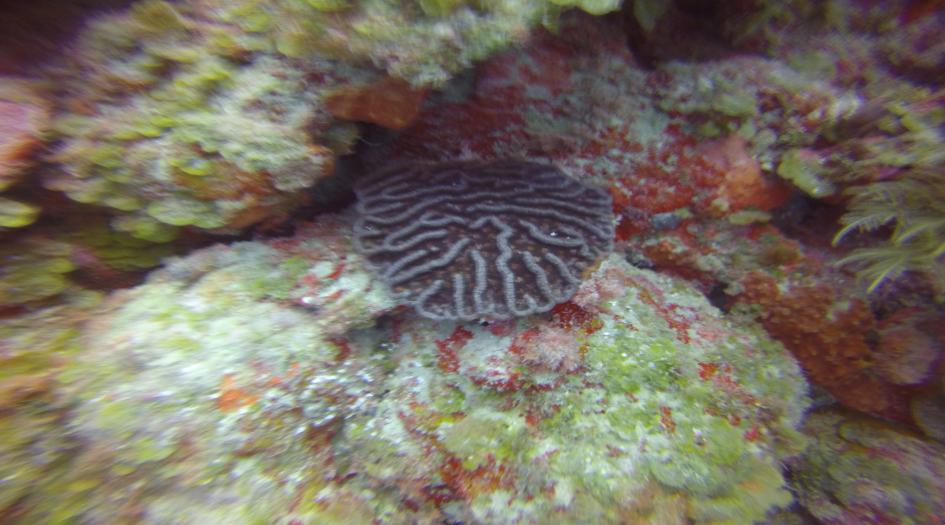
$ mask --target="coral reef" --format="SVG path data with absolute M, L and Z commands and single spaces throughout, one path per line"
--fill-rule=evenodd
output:
M 49 75 L 58 86 L 56 131 L 61 143 L 50 159 L 61 166 L 45 177 L 45 186 L 78 201 L 112 208 L 114 228 L 152 242 L 168 242 L 182 227 L 232 233 L 264 221 L 277 222 L 308 199 L 307 192 L 334 172 L 335 156 L 349 152 L 359 132 L 350 120 L 368 121 L 394 128 L 407 126 L 419 109 L 426 90 L 412 88 L 407 81 L 419 86 L 442 82 L 472 62 L 527 36 L 529 27 L 543 21 L 551 22 L 567 4 L 598 12 L 617 8 L 616 2 L 510 2 L 479 8 L 458 4 L 426 2 L 409 6 L 387 2 L 219 2 L 211 0 L 178 3 L 144 0 L 127 11 L 95 19 L 83 33 L 63 65 Z
M 0 77 L 0 192 L 7 190 L 17 182 L 30 165 L 36 150 L 43 140 L 48 127 L 49 113 L 49 104 L 39 94 L 42 85 L 37 82 L 13 77 Z M 6 197 L 0 195 L 0 230 L 26 226 L 32 223 L 38 218 L 40 211 L 39 207 L 33 204 Z
M 757 318 L 771 335 L 785 345 L 798 360 L 812 382 L 824 389 L 847 407 L 908 423 L 910 399 L 920 392 L 910 386 L 924 384 L 934 377 L 933 366 L 940 354 L 934 319 L 941 319 L 933 308 L 911 306 L 894 308 L 877 317 L 864 290 L 859 289 L 853 278 L 834 266 L 835 256 L 828 250 L 807 245 L 788 237 L 771 224 L 734 225 L 727 221 L 698 222 L 685 220 L 671 229 L 640 234 L 627 242 L 638 261 L 693 281 L 719 305 Z
M 941 1 L 634 2 L 619 14 L 617 0 L 410 0 L 144 0 L 91 21 L 41 82 L 0 79 L 0 259 L 0 523 L 368 523 L 786 523 L 940 523 L 945 427 L 945 349 L 941 307 L 943 239 L 943 63 Z M 818 409 L 797 432 L 808 404 L 805 377 L 814 383 Z M 342 216 L 323 212 L 342 205 L 352 183 L 360 204 Z M 194 249 L 218 234 L 241 234 L 228 244 Z
M 876 321 L 865 300 L 842 296 L 837 289 L 819 283 L 781 282 L 760 273 L 751 273 L 742 280 L 743 292 L 738 300 L 763 307 L 762 320 L 769 333 L 786 345 L 803 364 L 812 381 L 827 388 L 840 402 L 862 411 L 905 420 L 906 397 L 894 385 L 871 372 L 875 362 L 867 335 L 876 327 Z
M 793 482 L 800 504 L 822 523 L 829 525 L 855 523 L 938 524 L 945 513 L 945 448 L 940 444 L 928 442 L 879 421 L 834 411 L 822 411 L 809 415 L 804 425 L 804 432 L 811 437 L 811 446 L 806 453 L 791 465 Z
M 648 522 L 745 523 L 763 519 L 767 510 L 791 502 L 773 460 L 795 452 L 802 442 L 792 428 L 803 410 L 803 380 L 782 347 L 766 338 L 759 329 L 730 324 L 697 293 L 684 283 L 632 268 L 613 255 L 592 274 L 573 299 L 545 316 L 489 325 L 433 325 L 426 322 L 397 329 L 406 333 L 395 352 L 405 352 L 387 381 L 390 390 L 374 411 L 354 418 L 339 443 L 348 453 L 354 471 L 366 476 L 373 491 L 395 491 L 394 497 L 420 512 L 442 511 L 450 520 L 471 523 L 571 523 L 584 520 L 600 523 Z
M 487 163 L 463 162 L 398 166 L 356 181 L 358 219 L 353 230 L 358 248 L 398 298 L 402 298 L 424 316 L 433 319 L 501 319 L 543 312 L 570 298 L 580 282 L 583 272 L 611 248 L 613 229 L 610 196 L 602 190 L 581 185 L 551 166 L 519 161 L 499 161 Z
M 813 52 L 803 40 L 804 25 L 782 36 L 784 58 L 721 55 L 710 60 L 672 60 L 643 69 L 624 46 L 624 28 L 616 22 L 571 15 L 562 20 L 562 34 L 537 34 L 526 48 L 497 55 L 479 67 L 473 90 L 467 97 L 426 108 L 414 124 L 368 162 L 375 166 L 394 160 L 488 159 L 518 156 L 549 161 L 571 174 L 611 188 L 616 216 L 616 250 L 626 250 L 636 262 L 692 280 L 721 306 L 747 308 L 796 355 L 813 380 L 850 407 L 909 422 L 911 402 L 938 373 L 921 368 L 938 357 L 936 344 L 905 351 L 895 312 L 929 299 L 916 284 L 914 297 L 879 306 L 854 285 L 847 268 L 833 268 L 843 251 L 829 248 L 832 232 L 822 226 L 836 223 L 844 190 L 861 177 L 879 180 L 898 150 L 901 167 L 916 161 L 927 167 L 936 157 L 938 99 L 918 88 L 902 91 L 910 102 L 893 120 L 887 117 L 895 108 L 893 94 L 877 120 L 863 121 L 890 75 L 867 57 L 857 57 L 878 80 L 874 83 L 845 77 L 844 69 L 821 75 L 801 58 L 800 48 Z M 857 45 L 877 46 L 870 29 L 859 30 Z M 895 355 L 911 356 L 914 369 L 895 369 Z M 831 39 L 822 52 L 841 53 L 840 41 Z M 913 341 L 935 340 L 936 334 L 920 329 Z M 880 124 L 890 131 L 881 137 L 869 131 Z M 839 177 L 839 172 L 859 169 L 857 176 Z M 916 216 L 927 217 L 927 206 L 916 209 Z M 811 196 L 827 199 L 823 204 L 811 204 Z
M 531 27 L 541 24 L 554 25 L 560 13 L 567 8 L 575 7 L 594 14 L 602 14 L 620 8 L 621 0 L 503 0 L 488 2 L 470 2 L 462 0 L 419 0 L 415 2 L 390 2 L 382 0 L 252 1 L 227 2 L 215 0 L 225 19 L 248 31 L 270 35 L 280 53 L 295 57 L 326 56 L 356 64 L 369 63 L 394 77 L 406 80 L 416 86 L 440 86 L 456 74 L 489 55 L 526 39 Z
M 189 6 L 150 1 L 136 4 L 128 14 L 117 14 L 98 19 L 83 33 L 68 65 L 57 74 L 62 89 L 58 102 L 63 112 L 58 116 L 56 129 L 62 141 L 52 158 L 62 167 L 46 177 L 46 187 L 63 192 L 77 202 L 98 204 L 117 210 L 112 227 L 146 240 L 164 242 L 173 238 L 178 228 L 185 226 L 211 230 L 232 231 L 287 212 L 305 199 L 303 191 L 331 173 L 336 152 L 345 151 L 355 132 L 333 122 L 319 105 L 319 91 L 309 87 L 302 66 L 274 55 L 254 51 L 260 45 L 202 17 Z
M 83 288 L 104 291 L 139 283 L 142 272 L 160 265 L 165 258 L 200 244 L 203 240 L 199 238 L 183 239 L 174 244 L 156 244 L 110 229 L 107 218 L 90 213 L 80 208 L 71 207 L 67 204 L 63 209 L 51 209 L 44 215 L 45 223 L 5 239 L 0 251 L 0 307 L 35 307 L 42 303 L 47 305 L 55 302 L 62 293 Z
M 777 171 L 816 197 L 842 192 L 850 203 L 835 242 L 849 237 L 855 231 L 877 232 L 860 236 L 853 252 L 842 261 L 858 272 L 872 292 L 908 272 L 924 275 L 940 294 L 945 282 L 939 250 L 945 239 L 939 225 L 945 218 L 941 209 L 932 202 L 942 187 L 943 153 L 943 78 L 936 68 L 945 62 L 945 53 L 935 38 L 945 20 L 941 9 L 916 8 L 920 5 L 935 6 L 934 2 L 880 2 L 869 7 L 845 0 L 822 5 L 801 0 L 781 3 L 762 2 L 763 8 L 731 25 L 732 33 L 786 62 L 801 73 L 818 76 L 836 88 L 846 90 L 857 99 L 852 110 L 838 116 L 829 125 L 811 129 L 807 143 L 784 154 Z M 898 23 L 890 23 L 890 13 L 901 13 Z
M 925 435 L 940 442 L 945 443 L 945 388 L 942 388 L 937 391 L 934 390 L 915 397 L 911 401 L 911 413 L 914 421 L 919 428 Z
M 78 444 L 62 426 L 69 404 L 57 391 L 57 376 L 83 349 L 79 338 L 84 321 L 93 315 L 101 301 L 101 295 L 85 292 L 71 295 L 55 307 L 40 309 L 18 316 L 0 318 L 0 478 L 3 482 L 0 492 L 0 522 L 16 521 L 18 505 L 68 461 L 68 455 Z
M 212 247 L 170 262 L 140 287 L 114 294 L 84 332 L 84 352 L 58 375 L 62 399 L 69 401 L 70 461 L 55 464 L 55 475 L 25 478 L 15 506 L 15 522 L 210 521 L 301 523 L 391 523 L 461 521 L 469 523 L 565 523 L 583 519 L 612 524 L 660 517 L 680 523 L 748 523 L 791 501 L 777 463 L 801 450 L 804 442 L 795 430 L 806 404 L 806 386 L 793 359 L 755 325 L 724 317 L 687 283 L 633 268 L 613 254 L 588 278 L 572 300 L 543 315 L 489 324 L 436 323 L 416 316 L 381 316 L 393 307 L 380 285 L 369 277 L 346 236 L 351 219 L 326 216 L 289 238 Z
M 66 275 L 75 270 L 75 265 L 71 258 L 72 248 L 69 244 L 45 239 L 37 238 L 6 242 L 0 250 L 0 257 L 4 263 L 0 267 L 0 306 L 7 306 L 23 304 L 56 296 L 72 286 Z
M 142 519 L 155 523 L 180 519 L 183 506 L 191 523 L 227 517 L 243 524 L 292 512 L 293 489 L 278 488 L 293 479 L 306 480 L 309 488 L 326 483 L 325 455 L 318 450 L 327 431 L 341 422 L 333 414 L 352 408 L 354 391 L 362 398 L 377 389 L 382 372 L 374 358 L 344 359 L 343 342 L 333 342 L 332 334 L 342 333 L 392 307 L 380 286 L 372 286 L 345 236 L 351 221 L 328 219 L 305 228 L 306 237 L 281 239 L 270 244 L 242 243 L 205 249 L 150 275 L 147 285 L 111 296 L 86 330 L 82 354 L 59 374 L 57 392 L 70 408 L 70 435 L 82 443 L 55 475 L 29 477 L 17 510 L 22 523 L 84 521 L 98 523 Z M 143 485 L 162 494 L 149 500 L 146 513 L 138 509 Z M 324 276 L 323 265 L 336 268 Z

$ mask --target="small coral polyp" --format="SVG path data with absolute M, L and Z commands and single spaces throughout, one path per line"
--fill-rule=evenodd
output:
M 510 160 L 487 162 L 476 161 L 402 165 L 376 173 L 356 183 L 359 217 L 354 229 L 357 246 L 373 268 L 391 287 L 395 295 L 414 307 L 419 314 L 432 319 L 503 319 L 547 311 L 570 297 L 580 284 L 583 272 L 610 250 L 614 233 L 610 194 L 601 189 L 584 186 L 550 165 Z

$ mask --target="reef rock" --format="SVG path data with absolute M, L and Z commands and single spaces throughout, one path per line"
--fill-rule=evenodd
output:
M 84 333 L 85 352 L 60 375 L 64 398 L 74 403 L 68 425 L 79 444 L 72 461 L 33 485 L 17 507 L 24 523 L 71 520 L 98 524 L 126 518 L 141 523 L 267 522 L 272 523 L 574 523 L 577 519 L 609 524 L 660 518 L 665 523 L 749 523 L 792 500 L 777 465 L 801 450 L 804 441 L 795 429 L 806 406 L 806 384 L 791 356 L 753 323 L 723 316 L 687 283 L 634 268 L 613 254 L 581 286 L 572 300 L 545 314 L 489 324 L 433 322 L 408 312 L 399 315 L 345 237 L 350 219 L 328 216 L 290 238 L 208 248 L 169 263 L 140 287 L 114 294 Z
M 897 523 L 906 525 L 940 523 L 945 510 L 945 448 L 941 444 L 924 440 L 878 420 L 834 411 L 826 411 L 810 415 L 804 425 L 804 432 L 813 438 L 811 447 L 791 468 L 800 504 L 822 523 L 829 525 L 860 523 Z

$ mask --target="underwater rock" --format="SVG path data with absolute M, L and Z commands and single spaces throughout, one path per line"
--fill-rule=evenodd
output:
M 2 76 L 0 80 L 0 191 L 8 188 L 29 164 L 29 157 L 42 143 L 44 134 L 47 130 L 50 110 L 48 102 L 38 94 L 42 86 L 39 82 L 18 78 Z
M 881 523 L 914 524 L 939 523 L 945 512 L 945 448 L 940 443 L 929 442 L 877 420 L 836 411 L 825 411 L 808 415 L 803 431 L 811 437 L 811 446 L 803 456 L 791 462 L 792 482 L 800 504 L 822 523 L 829 525 L 857 523 Z
M 322 508 L 312 497 L 329 482 L 333 471 L 326 443 L 348 413 L 370 407 L 370 399 L 383 385 L 382 356 L 352 355 L 330 334 L 346 331 L 392 307 L 381 286 L 363 285 L 372 282 L 349 246 L 350 221 L 329 218 L 302 228 L 306 235 L 263 244 L 247 242 L 208 248 L 169 262 L 142 286 L 113 294 L 83 334 L 84 352 L 59 375 L 62 396 L 72 404 L 69 434 L 84 444 L 58 474 L 49 476 L 29 493 L 41 499 L 27 501 L 23 523 L 60 522 L 76 519 L 90 523 L 113 523 L 116 517 L 147 522 L 251 522 L 253 517 L 276 523 L 280 517 Z M 312 491 L 296 509 L 291 502 L 305 490 Z M 338 267 L 328 275 L 320 273 L 323 265 Z M 152 495 L 141 501 L 140 486 Z
M 0 80 L 0 193 L 19 181 L 25 171 L 32 163 L 34 154 L 45 139 L 45 134 L 48 130 L 50 111 L 49 104 L 39 93 L 42 86 L 39 82 L 18 78 L 2 76 Z M 35 204 L 0 196 L 0 229 L 24 227 L 35 222 L 40 213 L 40 207 Z
M 71 258 L 73 246 L 63 242 L 41 238 L 27 238 L 5 242 L 0 251 L 0 306 L 14 306 L 41 300 L 56 296 L 73 286 L 66 276 L 77 268 Z
M 347 152 L 357 133 L 353 124 L 334 121 L 321 104 L 323 89 L 354 79 L 366 82 L 373 74 L 314 60 L 306 65 L 267 51 L 265 42 L 232 26 L 207 21 L 193 5 L 148 1 L 135 4 L 130 11 L 98 18 L 84 30 L 63 66 L 49 72 L 59 87 L 55 131 L 61 142 L 49 158 L 58 165 L 44 177 L 45 186 L 81 203 L 95 204 L 112 209 L 114 228 L 152 242 L 168 242 L 184 227 L 228 234 L 265 220 L 280 218 L 305 201 L 305 192 L 332 173 L 336 154 Z
M 337 118 L 347 120 L 369 122 L 391 129 L 401 129 L 409 125 L 418 115 L 428 90 L 414 88 L 404 81 L 396 78 L 384 78 L 375 83 L 367 86 L 351 86 L 328 94 L 325 99 L 326 110 Z
M 424 86 L 440 84 L 474 61 L 528 36 L 530 26 L 553 20 L 567 4 L 598 12 L 618 8 L 614 0 L 587 2 L 503 2 L 480 7 L 433 2 L 407 6 L 386 2 L 223 2 L 204 0 L 174 3 L 148 0 L 136 3 L 126 12 L 100 17 L 87 26 L 61 64 L 47 73 L 57 87 L 55 130 L 60 143 L 49 158 L 59 166 L 44 178 L 44 185 L 78 202 L 111 208 L 114 228 L 152 242 L 169 242 L 181 227 L 230 234 L 265 221 L 280 221 L 309 199 L 307 192 L 333 173 L 336 156 L 350 153 L 358 134 L 357 127 L 344 119 L 365 120 L 397 128 L 409 124 L 423 100 Z
M 663 516 L 667 523 L 747 523 L 764 518 L 766 511 L 791 502 L 777 467 L 778 459 L 797 452 L 803 442 L 794 429 L 806 404 L 805 383 L 791 357 L 756 326 L 732 324 L 685 283 L 636 269 L 612 255 L 592 274 L 571 301 L 547 314 L 487 325 L 432 323 L 424 320 L 408 321 L 396 327 L 401 338 L 392 347 L 397 364 L 385 380 L 387 393 L 372 412 L 357 415 L 343 429 L 337 445 L 357 475 L 352 480 L 405 505 L 422 513 L 439 509 L 448 520 L 469 523 L 607 523 L 648 522 Z M 541 340 L 541 357 L 528 347 Z
M 95 113 L 62 116 L 58 130 L 64 141 L 52 158 L 63 167 L 48 174 L 44 185 L 82 203 L 94 203 L 114 209 L 113 227 L 146 240 L 164 242 L 174 237 L 178 227 L 189 227 L 228 233 L 285 213 L 304 201 L 303 191 L 333 172 L 335 152 L 310 138 L 328 132 L 329 126 L 319 114 L 318 95 L 305 80 L 303 72 L 282 60 L 264 56 L 243 67 L 208 50 L 201 60 L 186 58 L 170 79 L 147 78 L 138 80 L 150 88 L 94 104 Z M 109 32 L 124 27 L 117 23 L 108 26 Z M 150 57 L 160 62 L 174 62 L 170 58 Z M 108 20 L 92 27 L 100 32 Z M 82 98 L 82 91 L 73 91 L 72 98 Z M 355 138 L 351 131 L 342 145 Z M 142 60 L 130 55 L 126 60 Z M 91 53 L 81 46 L 79 52 Z
M 390 76 L 403 79 L 415 86 L 441 86 L 453 76 L 492 54 L 524 41 L 533 27 L 543 24 L 554 26 L 560 14 L 567 9 L 576 8 L 598 15 L 619 9 L 622 0 L 499 0 L 487 2 L 469 2 L 458 0 L 424 0 L 404 3 L 375 0 L 313 0 L 305 2 L 285 2 L 273 0 L 200 0 L 199 4 L 207 4 L 211 12 L 249 33 L 262 33 L 273 40 L 278 51 L 288 56 L 307 59 L 316 56 L 330 57 L 352 64 L 372 64 Z
M 774 172 L 778 150 L 794 143 L 807 144 L 811 129 L 819 129 L 856 104 L 848 93 L 801 74 L 776 60 L 741 58 L 729 61 L 668 63 L 653 70 L 642 68 L 626 46 L 625 28 L 613 19 L 591 18 L 574 13 L 561 19 L 562 30 L 553 34 L 538 31 L 525 47 L 496 55 L 478 67 L 474 92 L 464 99 L 425 107 L 414 124 L 399 135 L 392 145 L 367 154 L 367 163 L 379 168 L 397 160 L 421 161 L 467 159 L 525 158 L 552 163 L 577 178 L 610 188 L 618 218 L 617 241 L 649 228 L 651 215 L 678 212 L 696 219 L 770 210 L 784 203 L 792 190 Z M 738 98 L 730 109 L 716 98 Z M 719 122 L 709 130 L 706 122 Z M 707 76 L 705 86 L 697 80 Z
M 570 298 L 579 285 L 584 271 L 612 248 L 613 228 L 610 196 L 602 190 L 579 184 L 552 166 L 520 161 L 493 161 L 403 165 L 374 173 L 355 182 L 358 217 L 354 230 L 356 245 L 371 267 L 392 289 L 394 296 L 413 306 L 419 314 L 432 319 L 501 319 L 543 312 Z
M 940 442 L 945 443 L 945 387 L 938 391 L 933 391 L 914 397 L 911 401 L 911 414 L 916 424 L 922 431 L 927 436 Z
M 335 301 L 315 302 L 334 282 L 357 282 L 366 272 L 346 237 L 349 220 L 327 217 L 292 238 L 208 248 L 169 263 L 140 287 L 116 293 L 84 333 L 85 352 L 60 375 L 64 395 L 75 403 L 68 428 L 83 445 L 69 462 L 32 489 L 22 507 L 23 523 L 71 519 L 93 524 L 127 518 L 142 523 L 264 522 L 273 523 L 571 523 L 585 519 L 604 524 L 659 517 L 681 523 L 751 522 L 792 501 L 777 464 L 803 448 L 795 429 L 807 404 L 805 383 L 793 358 L 755 325 L 724 317 L 687 283 L 633 268 L 613 254 L 589 277 L 572 300 L 547 314 L 487 325 L 436 323 L 413 315 L 378 317 L 392 308 L 389 300 L 372 299 L 370 290 L 355 293 L 343 316 L 331 314 Z M 338 285 L 336 289 L 377 290 L 376 286 Z
M 6 523 L 17 522 L 18 514 L 16 509 L 34 495 L 69 462 L 70 454 L 79 444 L 64 426 L 71 400 L 63 397 L 58 389 L 58 376 L 82 351 L 81 332 L 84 322 L 96 313 L 102 301 L 100 293 L 80 292 L 67 295 L 57 306 L 36 309 L 17 316 L 4 315 L 0 320 L 0 481 L 0 519 Z M 25 516 L 25 523 L 35 522 Z

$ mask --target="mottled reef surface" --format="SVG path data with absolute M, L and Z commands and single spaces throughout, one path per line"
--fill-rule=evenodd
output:
M 942 524 L 945 513 L 945 147 L 945 5 L 937 0 L 724 1 L 656 0 L 200 0 L 42 1 L 5 8 L 0 18 L 0 522 L 16 524 L 698 524 Z

